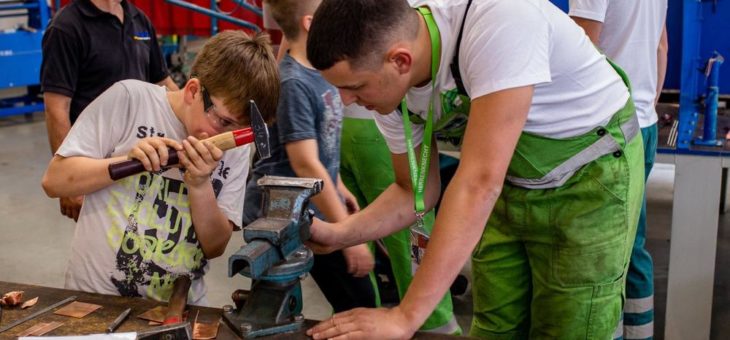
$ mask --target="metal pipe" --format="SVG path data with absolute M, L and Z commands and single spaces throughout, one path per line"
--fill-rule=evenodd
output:
M 213 10 L 189 3 L 189 2 L 181 0 L 165 0 L 166 2 L 200 13 L 210 16 L 210 17 L 219 19 L 233 23 L 258 32 L 260 29 L 259 27 L 249 22 L 228 16 Z
M 38 8 L 40 4 L 36 3 L 29 3 L 25 4 L 0 4 L 0 11 L 11 10 L 32 9 Z
M 707 92 L 705 100 L 705 106 L 703 132 L 703 139 L 705 142 L 716 141 L 717 123 L 718 97 L 719 95 L 719 70 L 721 65 L 724 61 L 724 59 L 719 53 L 715 52 L 714 56 L 708 60 L 708 64 L 705 74 L 707 77 Z
M 259 8 L 250 4 L 244 0 L 232 0 L 233 2 L 247 10 L 252 12 L 258 16 L 261 17 L 263 16 L 263 10 Z

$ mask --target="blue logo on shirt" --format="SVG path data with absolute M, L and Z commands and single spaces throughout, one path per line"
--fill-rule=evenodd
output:
M 133 37 L 134 40 L 141 41 L 146 41 L 151 39 L 149 32 L 145 31 L 141 31 L 143 32 L 136 32 Z

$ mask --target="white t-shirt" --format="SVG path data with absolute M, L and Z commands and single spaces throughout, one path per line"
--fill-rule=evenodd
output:
M 464 28 L 459 57 L 462 78 L 470 99 L 506 89 L 534 85 L 533 101 L 523 131 L 554 138 L 564 138 L 584 134 L 599 125 L 607 123 L 615 112 L 624 106 L 629 94 L 620 77 L 591 43 L 582 30 L 564 13 L 547 0 L 474 0 L 469 9 Z M 439 29 L 441 40 L 441 60 L 436 80 L 437 98 L 434 107 L 435 126 L 440 126 L 441 106 L 458 108 L 462 99 L 455 95 L 456 86 L 449 68 L 453 55 L 467 0 L 412 0 L 412 7 L 429 6 Z M 402 118 L 398 113 L 376 116 L 376 121 L 387 141 L 391 151 L 398 154 L 406 152 Z M 420 88 L 411 88 L 406 95 L 408 109 L 425 119 L 431 93 L 431 84 Z M 422 139 L 423 125 L 413 124 L 414 145 L 419 145 Z
M 191 275 L 192 283 L 189 299 L 191 304 L 206 305 L 206 288 L 202 277 L 209 268 L 193 228 L 186 186 L 182 180 L 182 171 L 176 167 L 160 173 L 145 172 L 122 179 L 107 187 L 85 196 L 72 243 L 72 251 L 66 274 L 65 288 L 90 292 L 128 296 L 140 296 L 163 301 L 169 299 L 174 279 L 179 274 Z M 172 110 L 163 87 L 136 80 L 125 80 L 116 83 L 90 104 L 82 113 L 57 152 L 62 157 L 80 156 L 99 159 L 125 155 L 142 137 L 163 136 L 180 141 L 189 135 Z M 245 182 L 248 171 L 249 146 L 227 150 L 211 177 L 219 208 L 236 225 L 241 225 Z
M 364 107 L 360 106 L 356 104 L 351 104 L 343 107 L 343 116 L 347 118 L 366 119 L 373 119 L 373 116 L 378 114 L 375 111 L 368 110 Z
M 632 85 L 632 94 L 635 104 L 639 121 L 641 127 L 646 127 L 654 124 L 658 121 L 654 103 L 656 98 L 657 80 L 657 49 L 665 23 L 667 8 L 667 0 L 570 0 L 570 16 L 578 17 L 596 21 L 603 23 L 598 46 L 610 58 L 619 65 L 628 75 Z

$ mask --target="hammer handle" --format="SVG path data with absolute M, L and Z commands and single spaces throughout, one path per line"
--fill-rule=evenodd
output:
M 184 321 L 182 319 L 187 303 L 188 292 L 191 286 L 191 282 L 190 277 L 186 275 L 182 275 L 175 279 L 171 296 L 168 303 L 168 310 L 163 323 L 165 325 L 178 323 Z
M 203 140 L 213 144 L 223 151 L 239 146 L 251 143 L 254 139 L 254 135 L 251 128 L 247 128 L 238 130 L 222 133 Z M 133 159 L 110 164 L 107 168 L 111 179 L 115 181 L 141 172 L 145 171 L 144 165 L 138 160 Z M 178 164 L 179 160 L 175 149 L 168 147 L 168 166 Z

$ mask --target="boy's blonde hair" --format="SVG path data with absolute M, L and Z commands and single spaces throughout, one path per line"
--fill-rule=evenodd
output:
M 286 38 L 290 40 L 294 40 L 297 39 L 300 33 L 300 19 L 307 15 L 313 15 L 317 8 L 321 2 L 321 0 L 264 0 L 269 6 L 272 16 L 281 29 Z
M 191 69 L 191 76 L 198 78 L 210 95 L 222 99 L 224 105 L 231 114 L 235 115 L 246 124 L 250 124 L 249 100 L 254 100 L 264 119 L 269 123 L 274 119 L 278 102 L 280 84 L 277 63 L 267 34 L 261 33 L 251 36 L 242 31 L 225 31 L 217 34 L 208 41 L 197 56 Z

